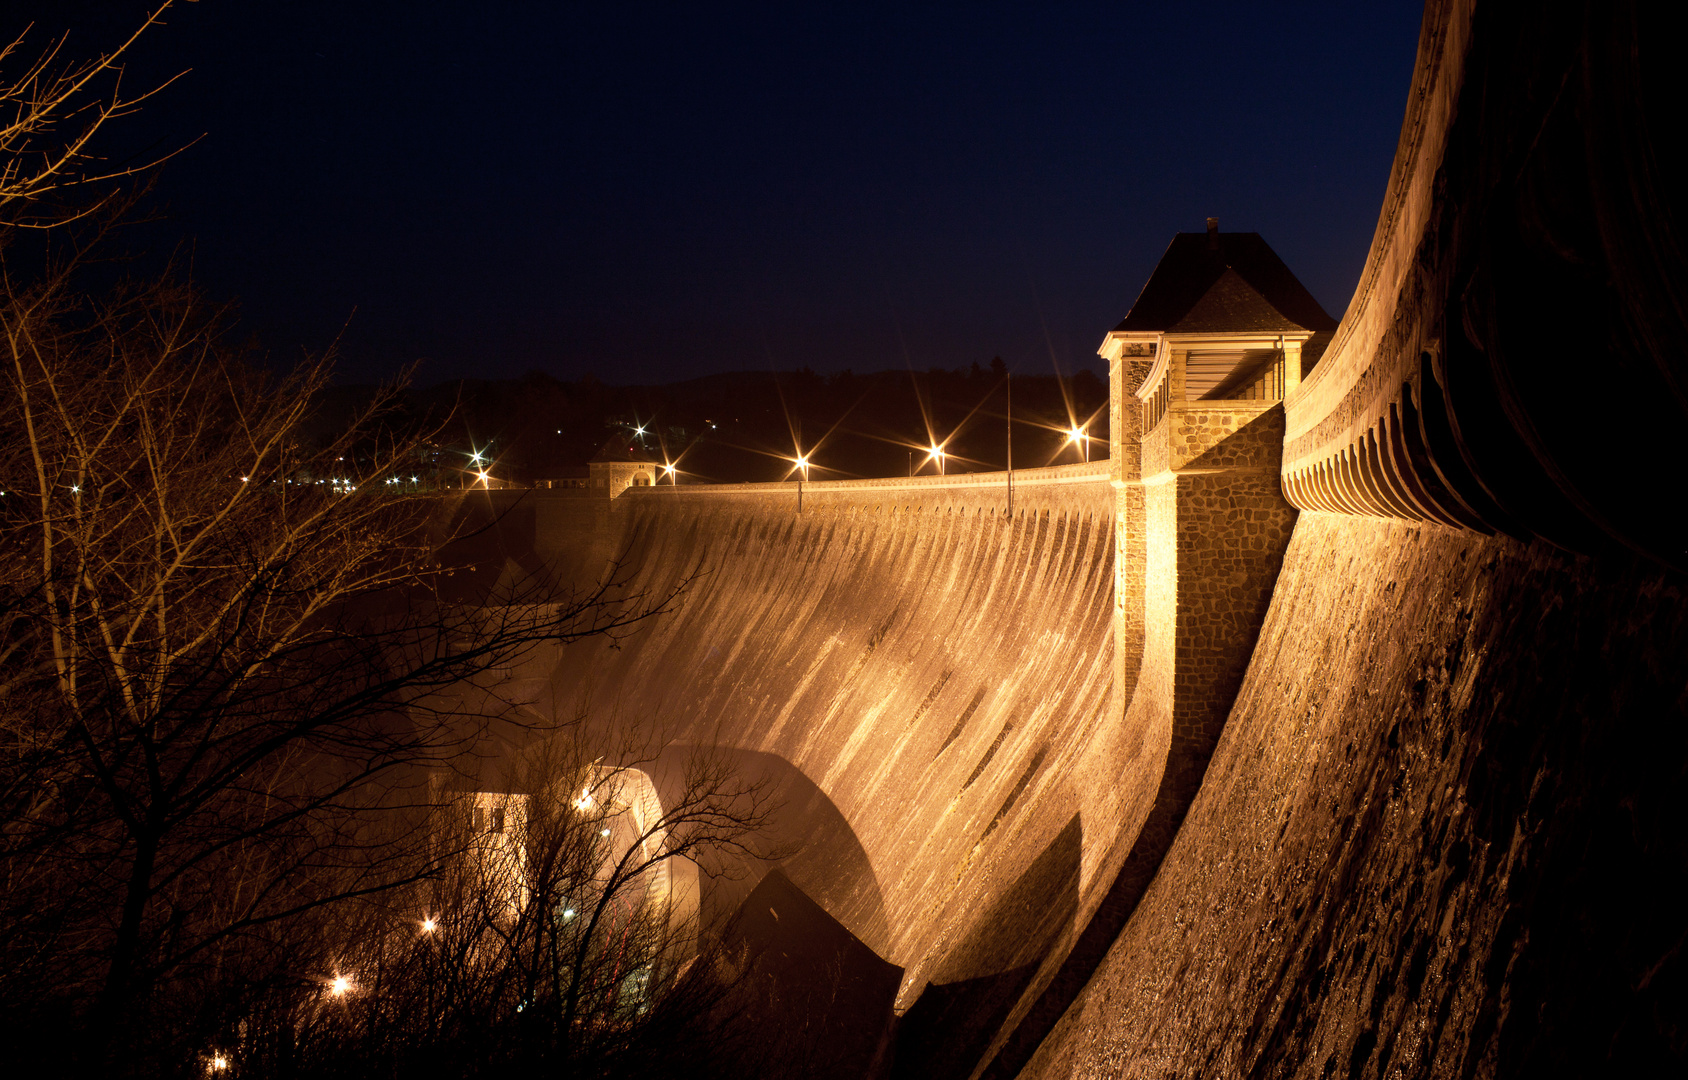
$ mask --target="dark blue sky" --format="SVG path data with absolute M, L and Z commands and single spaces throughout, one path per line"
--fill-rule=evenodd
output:
M 193 239 L 196 276 L 217 294 L 240 298 L 247 326 L 278 353 L 327 344 L 347 321 L 341 370 L 351 378 L 377 377 L 420 357 L 423 380 L 544 370 L 564 379 L 591 372 L 608 382 L 653 382 L 730 369 L 959 366 L 1001 354 L 1022 371 L 1090 363 L 1102 335 L 1122 317 L 1172 235 L 1219 216 L 1223 229 L 1260 231 L 1334 316 L 1347 304 L 1371 237 L 1404 109 L 1420 14 L 1418 4 L 1224 4 L 773 6 L 205 0 L 180 7 L 143 45 L 130 82 L 184 67 L 193 70 L 117 137 L 113 151 L 206 137 L 166 166 L 157 192 L 169 210 L 168 236 Z M 34 4 L 90 48 L 126 21 L 121 4 Z

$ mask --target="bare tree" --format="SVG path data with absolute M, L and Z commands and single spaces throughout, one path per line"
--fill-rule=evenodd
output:
M 244 1075 L 414 1074 L 426 1071 L 459 1076 L 532 1068 L 578 1076 L 706 1074 L 705 1062 L 728 1063 L 721 1037 L 723 992 L 713 962 L 695 962 L 711 946 L 697 925 L 697 899 L 679 869 L 712 873 L 779 855 L 767 847 L 765 828 L 773 804 L 769 785 L 748 780 L 705 748 L 662 755 L 630 752 L 628 732 L 589 752 L 579 724 L 538 743 L 498 791 L 459 790 L 454 813 L 438 820 L 440 843 L 453 854 L 439 874 L 417 888 L 369 898 L 337 913 L 326 926 L 314 979 L 303 979 L 246 1008 L 253 1022 L 232 1016 L 210 1051 Z M 681 757 L 659 784 L 645 771 L 658 756 Z
M 497 673 L 585 636 L 626 634 L 678 596 L 632 594 L 615 574 L 580 592 L 533 575 L 469 596 L 437 561 L 447 500 L 424 479 L 439 465 L 431 432 L 404 421 L 402 381 L 384 388 L 337 431 L 313 435 L 310 424 L 332 369 L 320 358 L 275 375 L 228 346 L 225 315 L 169 275 L 93 295 L 80 287 L 87 257 L 118 217 L 107 182 L 134 170 L 100 168 L 91 146 L 101 126 L 136 105 L 121 89 L 121 59 L 135 38 L 90 62 L 61 62 L 62 39 L 0 88 L 0 365 L 0 942 L 0 1013 L 14 1064 L 49 1059 L 91 1073 L 162 1071 L 196 1037 L 237 1016 L 255 1043 L 280 1036 L 295 1056 L 314 1037 L 343 1041 L 354 1013 L 366 1034 L 391 1025 L 393 994 L 345 997 L 316 982 L 327 946 L 386 986 L 412 985 L 427 1046 L 470 1038 L 476 1019 L 541 1027 L 537 1041 L 581 1060 L 626 1056 L 630 972 L 641 970 L 644 1025 L 682 1013 L 679 930 L 651 885 L 667 866 L 712 850 L 749 849 L 769 810 L 764 791 L 702 757 L 658 813 L 635 812 L 622 796 L 631 758 L 571 758 L 529 792 L 516 882 L 496 880 L 459 791 L 439 780 L 480 751 L 490 732 L 539 724 L 500 698 Z M 22 276 L 4 256 L 21 226 L 81 230 L 52 245 L 44 268 Z M 392 920 L 426 892 L 438 901 L 439 932 L 414 950 L 415 920 Z M 591 803 L 576 807 L 561 794 L 579 784 Z
M 0 735 L 5 741 L 0 781 L 0 873 L 9 932 L 0 948 L 0 1001 L 39 1005 L 48 986 L 97 1038 L 80 1042 L 98 1059 L 100 1041 L 125 1038 L 141 1004 L 186 999 L 160 991 L 198 973 L 244 964 L 258 971 L 284 953 L 287 920 L 343 898 L 381 892 L 434 873 L 420 826 L 434 805 L 427 770 L 468 751 L 507 709 L 494 693 L 448 711 L 428 707 L 428 694 L 519 662 L 533 648 L 628 630 L 673 599 L 627 595 L 613 579 L 579 595 L 532 578 L 468 605 L 445 598 L 428 531 L 441 499 L 410 482 L 429 443 L 425 432 L 397 433 L 390 424 L 401 387 L 386 387 L 346 427 L 311 447 L 301 433 L 330 374 L 323 360 L 271 377 L 229 353 L 218 317 L 187 287 L 144 284 L 95 301 L 72 290 L 72 268 L 60 268 L 26 289 L 7 278 L 0 305 L 7 393 L 0 419 L 0 516 Z
M 47 44 L 29 58 L 30 27 L 0 47 L 0 225 L 49 230 L 98 211 L 117 189 L 111 183 L 144 173 L 179 150 L 140 162 L 107 166 L 99 154 L 95 139 L 109 122 L 133 112 L 172 81 L 127 93 L 123 85 L 124 62 L 144 34 L 158 25 L 174 0 L 163 0 L 143 17 L 135 31 L 113 48 L 90 59 L 69 56 L 67 34 Z

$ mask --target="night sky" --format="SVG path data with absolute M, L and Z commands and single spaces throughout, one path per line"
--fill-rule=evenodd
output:
M 1094 367 L 1100 337 L 1122 317 L 1174 232 L 1200 230 L 1210 214 L 1227 230 L 1260 231 L 1334 316 L 1347 305 L 1371 238 L 1404 110 L 1420 15 L 1418 4 L 1228 4 L 775 6 L 208 0 L 180 6 L 142 42 L 128 85 L 192 69 L 107 141 L 114 159 L 203 138 L 163 168 L 155 198 L 169 217 L 146 234 L 153 250 L 191 242 L 195 277 L 217 296 L 240 300 L 244 326 L 279 357 L 341 339 L 343 377 L 376 379 L 420 358 L 420 381 L 545 373 L 622 384 L 664 382 L 727 370 L 959 367 L 1000 355 L 1018 372 Z M 9 33 L 35 14 L 38 36 L 69 26 L 72 52 L 93 50 L 137 18 L 139 5 L 25 2 L 0 17 Z

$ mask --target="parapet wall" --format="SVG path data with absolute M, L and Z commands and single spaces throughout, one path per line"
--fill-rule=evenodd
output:
M 1091 463 L 1000 472 L 845 480 L 788 481 L 771 483 L 665 486 L 626 489 L 620 497 L 628 507 L 652 501 L 705 500 L 713 505 L 751 507 L 779 512 L 797 512 L 800 491 L 805 512 L 848 508 L 867 509 L 966 508 L 1007 512 L 1011 492 L 1015 511 L 1034 509 L 1063 509 L 1072 503 L 1075 491 L 1107 483 L 1110 463 L 1105 459 Z

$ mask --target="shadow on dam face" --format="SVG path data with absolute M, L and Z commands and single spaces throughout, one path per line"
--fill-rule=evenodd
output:
M 718 969 L 730 980 L 723 1005 L 728 1027 L 737 1029 L 745 1075 L 846 1080 L 882 1075 L 893 1017 L 891 1008 L 903 970 L 877 956 L 777 868 L 767 873 L 738 909 L 723 931 Z
M 765 785 L 776 805 L 770 826 L 755 838 L 766 849 L 789 853 L 773 860 L 713 854 L 703 860 L 705 882 L 700 900 L 700 915 L 704 928 L 722 926 L 744 903 L 765 875 L 776 870 L 825 909 L 829 896 L 850 896 L 866 914 L 865 925 L 854 932 L 858 938 L 883 929 L 885 918 L 883 899 L 871 862 L 861 842 L 833 801 L 804 773 L 782 757 L 766 752 L 676 743 L 669 746 L 645 768 L 652 777 L 664 807 L 671 806 L 686 784 L 687 766 L 702 754 L 732 770 L 738 783 Z
M 1070 934 L 1077 909 L 1082 826 L 1076 813 L 1020 877 L 997 899 L 967 937 L 949 950 L 912 1008 L 903 1016 L 897 1031 L 893 1080 L 967 1078 L 1048 954 Z
M 730 982 L 726 1006 L 745 1037 L 754 1040 L 747 1061 L 759 1075 L 821 1077 L 966 1078 L 1047 955 L 1070 933 L 1077 909 L 1082 830 L 1076 814 L 1011 886 L 994 901 L 970 934 L 949 949 L 924 991 L 908 1014 L 897 1021 L 891 1010 L 904 970 L 880 957 L 846 929 L 779 867 L 769 870 L 743 898 L 721 932 L 720 963 Z

